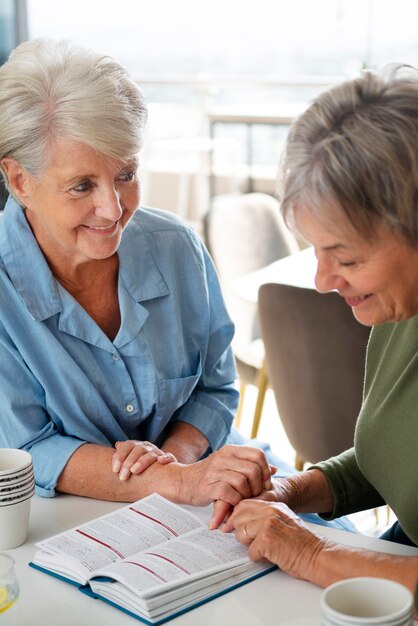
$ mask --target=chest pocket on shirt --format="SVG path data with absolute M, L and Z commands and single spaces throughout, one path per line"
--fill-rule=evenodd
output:
M 160 380 L 158 384 L 158 392 L 159 396 L 158 401 L 157 414 L 164 418 L 166 424 L 177 409 L 184 405 L 190 397 L 198 382 L 202 373 L 201 359 L 199 354 L 199 360 L 196 373 L 194 375 L 182 378 Z

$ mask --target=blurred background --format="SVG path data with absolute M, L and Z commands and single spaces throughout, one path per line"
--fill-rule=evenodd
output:
M 238 191 L 262 191 L 274 194 L 276 170 L 289 123 L 317 93 L 329 85 L 357 74 L 363 68 L 380 69 L 389 63 L 418 64 L 418 37 L 416 31 L 417 3 L 413 0 L 294 0 L 213 0 L 209 2 L 186 0 L 59 0 L 0 0 L 0 62 L 4 61 L 13 47 L 24 39 L 42 36 L 69 39 L 116 57 L 132 72 L 148 98 L 150 113 L 146 144 L 143 155 L 143 203 L 175 211 L 198 226 L 213 195 Z
M 141 159 L 142 203 L 173 211 L 192 223 L 203 236 L 208 232 L 207 216 L 212 212 L 212 229 L 221 249 L 215 258 L 231 314 L 238 330 L 246 315 L 252 326 L 257 326 L 257 302 L 238 302 L 234 281 L 239 276 L 284 255 L 274 249 L 272 258 L 257 258 L 255 229 L 250 223 L 240 242 L 252 245 L 251 254 L 241 245 L 243 265 L 238 256 L 236 228 L 222 225 L 222 210 L 234 216 L 236 197 L 244 208 L 250 200 L 260 204 L 266 197 L 247 193 L 256 191 L 274 197 L 278 164 L 290 123 L 321 90 L 368 69 L 380 70 L 390 63 L 418 66 L 417 4 L 415 0 L 268 0 L 213 0 L 209 2 L 188 0 L 0 0 L 0 64 L 6 60 L 10 52 L 19 42 L 36 37 L 66 38 L 114 57 L 127 67 L 144 92 L 149 104 L 149 121 Z M 273 448 L 288 462 L 294 462 L 295 453 L 278 416 L 273 390 L 268 387 L 261 336 L 257 330 L 246 343 L 257 345 L 257 355 L 241 362 L 255 371 L 255 380 L 245 380 L 240 370 L 241 382 L 250 383 L 242 413 L 241 429 L 246 435 L 254 431 L 254 409 L 260 397 L 261 373 L 267 391 L 258 436 L 271 442 Z M 356 520 L 361 530 L 376 533 L 375 519 Z M 214 207 L 221 216 L 219 231 L 213 228 Z M 222 256 L 226 262 L 226 273 L 221 272 Z M 243 227 L 243 207 L 238 222 Z M 383 525 L 390 521 L 384 514 Z

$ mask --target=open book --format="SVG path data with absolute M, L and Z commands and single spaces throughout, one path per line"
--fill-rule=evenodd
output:
M 37 544 L 40 549 L 30 565 L 80 587 L 81 591 L 111 604 L 148 624 L 160 624 L 211 599 L 274 569 L 271 564 L 251 562 L 247 554 L 247 548 L 239 543 L 233 535 L 216 530 L 208 530 L 207 526 L 197 515 L 155 494 L 75 528 L 52 537 Z

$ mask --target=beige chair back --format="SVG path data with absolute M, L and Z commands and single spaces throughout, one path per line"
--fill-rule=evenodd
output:
M 241 350 L 260 335 L 257 320 L 257 305 L 244 299 L 237 294 L 234 288 L 234 283 L 239 277 L 256 270 L 298 250 L 298 246 L 294 237 L 289 231 L 281 218 L 278 201 L 270 195 L 263 193 L 250 193 L 246 194 L 232 194 L 215 197 L 205 220 L 205 239 L 219 274 L 226 303 L 230 314 L 236 326 L 235 344 Z
M 358 323 L 344 300 L 335 292 L 320 294 L 313 290 L 278 284 L 264 284 L 259 291 L 259 313 L 262 336 L 264 340 L 267 368 L 270 384 L 274 391 L 279 414 L 287 435 L 298 456 L 306 461 L 316 462 L 337 454 L 352 446 L 354 430 L 362 399 L 366 348 L 370 329 Z
M 240 382 L 241 402 L 237 413 L 236 426 L 239 428 L 246 386 L 249 384 L 257 386 L 257 398 L 251 430 L 251 436 L 256 436 L 261 416 L 268 382 L 265 375 L 264 358 L 264 348 L 260 335 L 257 313 L 257 304 L 237 294 L 234 284 L 239 277 L 256 270 L 298 250 L 298 245 L 295 238 L 286 227 L 281 217 L 277 200 L 266 193 L 249 193 L 245 194 L 230 194 L 214 198 L 204 223 L 206 243 L 211 253 L 218 272 L 228 310 L 235 325 L 235 333 L 233 345 Z

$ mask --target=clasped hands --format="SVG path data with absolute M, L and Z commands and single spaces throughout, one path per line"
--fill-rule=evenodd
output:
M 238 540 L 248 546 L 250 558 L 258 561 L 266 559 L 290 574 L 300 578 L 314 579 L 317 558 L 328 545 L 327 541 L 302 526 L 300 518 L 291 510 L 299 510 L 302 503 L 300 487 L 293 485 L 296 478 L 280 480 L 270 478 L 277 469 L 269 465 L 262 451 L 253 447 L 227 445 L 202 460 L 186 465 L 178 463 L 175 456 L 160 449 L 152 443 L 131 440 L 117 443 L 112 462 L 112 468 L 122 481 L 141 473 L 155 463 L 166 465 L 172 463 L 174 468 L 180 468 L 180 473 L 173 472 L 172 479 L 180 482 L 181 503 L 202 506 L 214 501 L 214 508 L 209 527 L 213 529 L 221 527 L 224 532 L 234 531 Z
M 227 445 L 202 460 L 187 465 L 179 464 L 173 454 L 165 452 L 153 444 L 145 441 L 128 440 L 123 442 L 116 442 L 112 463 L 112 470 L 119 475 L 120 480 L 124 481 L 143 472 L 155 463 L 166 465 L 173 463 L 180 472 L 173 474 L 173 479 L 181 481 L 181 502 L 201 507 L 214 501 L 214 512 L 210 524 L 210 528 L 217 528 L 225 520 L 232 510 L 240 501 L 268 493 L 272 486 L 271 475 L 276 471 L 275 467 L 269 465 L 262 451 L 252 447 L 231 445 Z

